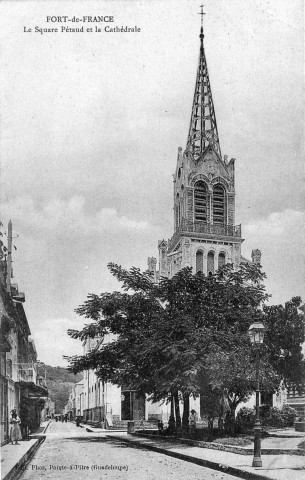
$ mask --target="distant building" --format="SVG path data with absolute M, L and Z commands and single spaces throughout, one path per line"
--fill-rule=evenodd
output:
M 41 412 L 41 421 L 43 422 L 47 420 L 49 418 L 54 418 L 55 412 L 55 402 L 50 399 L 51 398 L 46 398 L 44 402 L 44 404 L 43 408 Z

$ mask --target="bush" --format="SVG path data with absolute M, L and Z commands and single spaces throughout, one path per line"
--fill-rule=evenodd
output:
M 253 408 L 244 407 L 239 410 L 237 414 L 236 421 L 237 426 L 241 428 L 246 430 L 246 429 L 250 430 L 253 429 L 255 421 L 255 409 Z
M 284 405 L 281 409 L 274 407 L 270 408 L 270 414 L 265 420 L 264 424 L 270 426 L 282 428 L 280 427 L 289 427 L 293 426 L 295 420 L 297 415 L 297 413 L 293 408 L 288 405 Z
M 290 427 L 293 426 L 295 420 L 297 416 L 297 411 L 288 405 L 286 405 L 282 408 L 281 413 L 281 414 L 283 418 L 284 426 Z
M 288 405 L 284 405 L 282 409 L 275 407 L 270 407 L 266 405 L 260 406 L 260 419 L 263 426 L 270 426 L 280 428 L 293 426 L 295 420 L 297 416 L 296 411 Z M 244 430 L 249 430 L 253 429 L 255 421 L 255 408 L 251 409 L 251 408 L 244 407 L 239 410 L 236 418 L 236 422 L 237 426 Z
M 276 407 L 271 407 L 270 410 L 269 416 L 264 419 L 264 425 L 268 426 L 277 427 L 279 428 L 284 427 L 284 421 L 283 417 L 281 413 L 281 410 Z

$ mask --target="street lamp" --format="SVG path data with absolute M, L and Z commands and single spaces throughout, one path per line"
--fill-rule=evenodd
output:
M 252 466 L 255 467 L 262 467 L 261 450 L 261 426 L 259 412 L 259 402 L 260 386 L 259 382 L 260 352 L 261 345 L 263 344 L 265 327 L 262 323 L 256 322 L 250 326 L 248 331 L 251 343 L 256 353 L 256 415 L 254 429 L 254 454 Z

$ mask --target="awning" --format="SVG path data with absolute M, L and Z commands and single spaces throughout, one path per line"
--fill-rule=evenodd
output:
M 47 397 L 48 395 L 48 390 L 45 388 L 35 384 L 36 383 L 32 382 L 19 381 L 14 384 L 24 390 L 27 389 L 30 395 L 34 395 L 37 397 Z

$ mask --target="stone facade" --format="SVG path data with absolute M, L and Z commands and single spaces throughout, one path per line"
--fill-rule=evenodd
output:
M 159 266 L 162 276 L 172 276 L 185 266 L 192 267 L 194 273 L 200 269 L 206 276 L 210 272 L 214 273 L 223 263 L 232 263 L 237 266 L 241 261 L 241 225 L 234 226 L 235 214 L 235 191 L 234 168 L 235 158 L 228 162 L 226 155 L 223 160 L 211 147 L 207 147 L 196 160 L 187 149 L 183 154 L 180 146 L 178 151 L 176 171 L 174 175 L 174 233 L 167 243 L 163 240 L 158 242 L 159 252 Z

